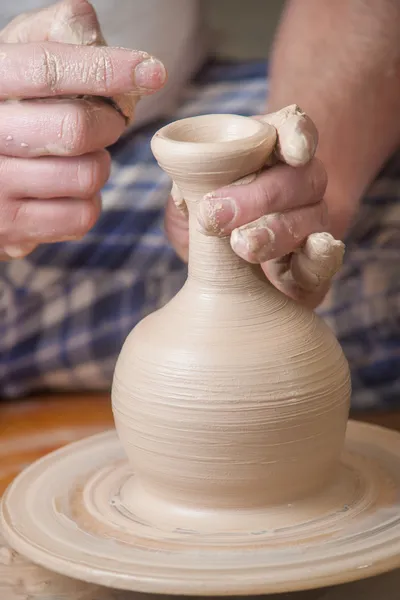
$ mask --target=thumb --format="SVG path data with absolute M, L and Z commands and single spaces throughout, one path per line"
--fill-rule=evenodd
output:
M 4 43 L 27 43 L 49 41 L 81 45 L 105 45 L 96 13 L 92 5 L 86 0 L 63 0 L 44 9 L 34 11 L 20 15 L 10 22 L 0 33 L 0 41 Z
M 289 165 L 294 167 L 303 166 L 309 163 L 314 156 L 317 148 L 318 140 L 318 132 L 314 123 L 297 105 L 290 105 L 276 112 L 256 117 L 257 120 L 267 123 L 275 127 L 277 134 L 277 141 L 274 153 L 276 159 Z

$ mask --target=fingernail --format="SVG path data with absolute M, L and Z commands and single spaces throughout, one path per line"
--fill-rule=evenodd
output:
M 8 245 L 3 248 L 3 250 L 10 258 L 15 259 L 22 258 L 33 251 L 37 245 L 31 244 L 21 245 Z
M 206 195 L 200 203 L 198 217 L 199 224 L 205 233 L 214 234 L 223 234 L 226 228 L 231 224 L 235 217 L 237 212 L 237 206 L 235 200 L 231 198 L 208 198 Z
M 140 88 L 146 90 L 157 90 L 162 86 L 166 79 L 166 70 L 161 61 L 153 57 L 151 57 L 136 65 L 134 72 L 134 83 Z
M 247 261 L 256 264 L 264 262 L 270 259 L 274 244 L 275 235 L 271 228 L 259 222 L 255 222 L 241 227 L 234 230 L 231 235 L 231 246 L 235 253 Z

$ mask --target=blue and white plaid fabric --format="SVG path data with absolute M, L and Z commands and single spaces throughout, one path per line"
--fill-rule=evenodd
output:
M 81 241 L 40 247 L 27 259 L 0 264 L 0 396 L 15 397 L 46 388 L 64 390 L 107 389 L 111 381 L 116 358 L 127 334 L 143 316 L 166 303 L 185 281 L 186 268 L 176 256 L 163 235 L 163 211 L 170 188 L 170 181 L 156 165 L 150 150 L 150 138 L 164 122 L 158 122 L 131 134 L 112 149 L 113 169 L 111 178 L 104 191 L 104 211 L 95 228 Z M 395 156 L 371 188 L 363 203 L 359 218 L 347 241 L 346 262 L 320 312 L 334 329 L 351 364 L 354 390 L 353 408 L 392 407 L 400 404 L 400 158 Z M 186 91 L 179 110 L 170 115 L 169 121 L 193 115 L 222 112 L 250 115 L 264 111 L 267 88 L 265 63 L 229 64 L 208 64 Z

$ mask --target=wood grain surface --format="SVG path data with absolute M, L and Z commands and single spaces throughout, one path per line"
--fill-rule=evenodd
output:
M 33 397 L 27 400 L 8 402 L 0 402 L 0 496 L 18 472 L 33 461 L 65 444 L 113 427 L 113 423 L 110 398 L 109 394 L 99 395 L 79 394 L 69 395 Z

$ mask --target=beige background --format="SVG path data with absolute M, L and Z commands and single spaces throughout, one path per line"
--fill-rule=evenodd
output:
M 274 32 L 284 5 L 284 0 L 201 0 L 203 12 L 207 23 L 213 33 L 213 41 L 219 56 L 229 58 L 255 58 L 266 57 L 270 48 Z M 0 28 L 21 12 L 34 9 L 54 3 L 57 0 L 26 0 L 20 1 L 0 0 Z M 147 0 L 135 0 L 139 3 Z M 165 0 L 167 7 L 169 0 Z M 118 8 L 118 0 L 115 3 Z
M 230 58 L 260 58 L 268 55 L 276 26 L 279 20 L 285 2 L 281 0 L 202 0 L 207 21 L 213 32 L 213 40 L 216 44 L 218 54 L 223 57 Z

